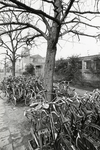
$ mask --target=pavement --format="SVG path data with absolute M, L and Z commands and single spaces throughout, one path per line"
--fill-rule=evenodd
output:
M 78 92 L 78 95 L 83 96 L 86 92 L 90 92 L 91 91 L 87 90 L 75 87 L 71 87 L 73 90 L 74 88 L 77 94 Z
M 18 128 L 17 124 L 16 123 L 14 124 L 15 123 L 11 124 L 10 122 L 12 121 L 8 117 L 8 116 L 13 116 L 13 114 L 14 110 L 6 103 L 5 102 L 4 100 L 0 98 L 0 150 L 29 150 L 28 145 L 28 140 L 32 139 L 31 138 L 31 135 L 29 131 L 27 130 L 21 130 L 21 128 Z M 9 115 L 8 114 L 9 112 Z

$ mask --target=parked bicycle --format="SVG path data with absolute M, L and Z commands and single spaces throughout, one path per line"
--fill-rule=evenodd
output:
M 4 92 L 6 97 L 7 97 L 8 102 L 11 102 L 13 105 L 17 105 L 15 104 L 23 102 L 26 104 L 24 105 L 29 105 L 31 103 L 32 99 L 34 99 L 37 93 L 42 89 L 43 89 L 43 87 L 41 83 L 37 80 L 34 78 L 30 77 L 28 78 L 20 76 L 16 77 L 9 76 L 11 77 L 6 78 L 6 80 L 3 80 L 2 85 L 3 92 Z

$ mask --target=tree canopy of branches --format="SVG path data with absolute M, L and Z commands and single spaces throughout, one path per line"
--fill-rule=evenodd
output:
M 6 25 L 10 24 L 17 25 L 21 24 L 20 25 L 20 29 L 19 27 L 18 30 L 22 30 L 24 28 L 29 28 L 31 33 L 30 37 L 26 39 L 27 44 L 30 44 L 35 38 L 39 37 L 43 37 L 47 42 L 47 49 L 45 66 L 44 75 L 44 86 L 46 90 L 47 88 L 47 97 L 48 101 L 51 101 L 52 96 L 51 96 L 53 84 L 53 75 L 55 64 L 55 58 L 57 49 L 57 45 L 59 42 L 63 37 L 65 35 L 72 37 L 78 37 L 78 39 L 80 39 L 80 35 L 89 37 L 98 38 L 100 34 L 98 29 L 100 28 L 100 24 L 95 23 L 98 18 L 100 14 L 99 10 L 100 4 L 99 0 L 94 0 L 96 1 L 90 0 L 60 0 L 10 0 L 1 0 L 0 3 L 0 13 L 6 11 L 6 12 L 13 11 L 17 14 L 19 13 L 27 16 L 28 14 L 28 19 L 25 20 L 25 21 L 17 19 L 19 20 L 11 22 L 7 21 Z M 0 21 L 0 26 L 4 25 L 6 24 Z M 88 32 L 90 31 L 87 29 L 91 29 L 92 32 Z M 14 30 L 10 30 L 11 33 Z
M 18 50 L 21 48 L 23 48 L 21 47 L 27 44 L 24 42 L 25 35 L 23 35 L 23 30 L 18 30 L 20 27 L 20 25 L 17 25 L 15 26 L 11 23 L 7 25 L 5 25 L 9 22 L 13 22 L 13 20 L 17 21 L 18 17 L 17 19 L 18 15 L 17 17 L 16 14 L 13 11 L 9 12 L 3 12 L 0 14 L 0 18 L 1 20 L 4 24 L 0 29 L 1 34 L 0 39 L 0 46 L 7 51 L 5 53 L 1 53 L 6 55 L 6 59 L 10 60 L 10 61 L 12 65 L 12 75 L 15 76 L 15 65 L 18 58 L 19 56 L 20 58 L 20 52 L 18 55 Z M 19 16 L 20 18 L 20 15 Z M 14 32 L 11 32 L 12 31 Z

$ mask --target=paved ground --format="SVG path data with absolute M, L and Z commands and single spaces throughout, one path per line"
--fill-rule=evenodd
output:
M 29 122 L 28 122 L 26 117 L 24 117 L 24 110 L 28 108 L 18 107 L 15 108 L 10 105 L 11 104 L 6 103 L 6 101 L 0 98 L 0 150 L 29 150 L 28 147 L 28 140 L 31 139 L 30 129 L 29 125 L 30 126 Z
M 73 90 L 74 88 L 76 92 L 81 96 L 83 96 L 86 92 L 90 92 L 93 91 L 92 89 L 91 91 L 86 89 L 87 90 L 75 87 L 71 87 Z

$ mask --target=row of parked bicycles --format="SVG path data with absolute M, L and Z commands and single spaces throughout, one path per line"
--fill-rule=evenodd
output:
M 78 95 L 75 91 L 75 89 L 73 89 L 69 86 L 69 82 L 64 81 L 54 84 L 53 93 L 53 98 L 51 102 L 46 101 L 46 93 L 45 95 L 46 90 L 43 87 L 42 82 L 41 82 L 35 78 L 31 77 L 25 78 L 27 77 L 23 77 L 19 76 L 21 77 L 10 77 L 5 80 L 4 79 L 2 83 L 3 87 L 2 90 L 4 90 L 5 94 L 9 94 L 8 98 L 11 98 L 11 95 L 13 96 L 12 100 L 15 105 L 19 102 L 24 101 L 25 105 L 29 105 L 29 108 L 24 114 L 31 123 L 31 129 L 32 139 L 28 141 L 30 150 L 100 150 L 100 90 L 96 89 L 91 92 L 86 92 L 82 97 Z M 13 87 L 11 88 L 13 89 L 11 93 L 10 95 L 9 88 Z
M 97 89 L 91 93 L 87 93 L 82 97 L 76 96 L 78 97 L 59 97 L 52 102 L 48 103 L 44 102 L 41 103 L 37 102 L 31 104 L 29 109 L 25 112 L 25 116 L 31 121 L 32 128 L 31 126 L 31 131 L 33 138 L 30 142 L 31 148 L 29 149 L 33 148 L 35 150 L 39 148 L 39 150 L 46 150 L 44 149 L 51 150 L 100 150 L 100 110 L 99 112 L 100 106 L 100 91 Z
M 4 92 L 8 102 L 10 102 L 14 105 L 16 106 L 19 102 L 20 103 L 24 102 L 25 105 L 28 105 L 32 102 L 30 101 L 34 101 L 35 100 L 37 95 L 39 92 L 40 91 L 43 89 L 42 83 L 39 79 L 38 81 L 35 77 L 32 77 L 30 76 L 26 78 L 25 76 L 20 76 L 14 77 L 10 76 L 6 78 L 5 77 L 1 84 L 1 88 L 3 92 Z
M 7 98 L 8 102 L 10 102 L 14 105 L 16 106 L 19 103 L 24 102 L 25 105 L 29 105 L 31 102 L 35 101 L 41 97 L 47 99 L 45 98 L 46 94 L 46 90 L 44 89 L 42 81 L 34 76 L 34 77 L 31 76 L 27 77 L 23 76 L 19 76 L 15 77 L 10 76 L 6 78 L 5 77 L 1 84 L 1 88 Z M 61 82 L 54 84 L 53 89 L 52 95 L 53 99 L 57 98 L 59 95 L 60 97 L 65 95 L 68 96 L 74 95 L 74 89 L 71 89 L 69 85 L 69 80 L 68 82 L 62 81 Z

